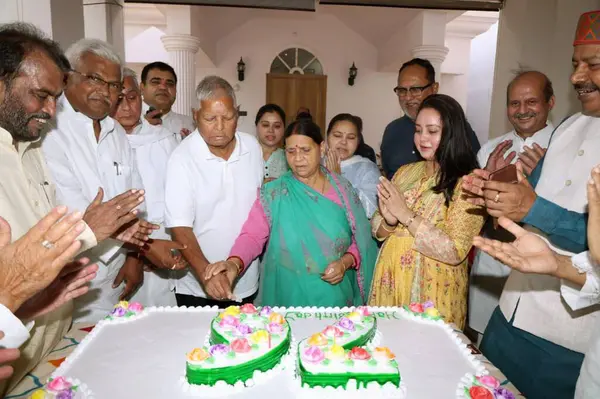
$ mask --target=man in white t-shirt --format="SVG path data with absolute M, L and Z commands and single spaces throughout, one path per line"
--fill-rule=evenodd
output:
M 507 88 L 507 116 L 514 129 L 506 134 L 487 142 L 477 154 L 480 166 L 491 172 L 515 162 L 521 163 L 525 172 L 529 174 L 535 167 L 545 152 L 554 128 L 548 120 L 548 116 L 555 103 L 552 83 L 544 73 L 534 71 L 518 72 Z M 511 269 L 482 251 L 477 251 L 471 274 L 471 283 L 469 291 L 469 327 L 481 336 L 497 304 Z M 506 242 L 511 242 L 515 238 L 503 228 L 495 229 L 491 220 L 484 229 L 486 237 Z
M 141 90 L 143 99 L 142 110 L 142 114 L 149 114 L 147 119 L 154 120 L 153 124 L 157 124 L 161 122 L 162 126 L 173 133 L 179 143 L 192 132 L 195 128 L 193 119 L 190 116 L 177 113 L 171 109 L 176 99 L 177 91 L 177 77 L 173 68 L 169 65 L 163 62 L 157 61 L 146 65 L 143 69 L 141 75 Z
M 254 136 L 236 131 L 238 116 L 234 90 L 228 82 L 218 76 L 208 76 L 199 83 L 196 91 L 200 107 L 195 113 L 195 121 L 198 127 L 173 152 L 168 162 L 165 197 L 165 226 L 171 229 L 173 239 L 187 247 L 181 251 L 190 266 L 189 270 L 174 283 L 178 306 L 228 306 L 232 303 L 211 296 L 204 291 L 205 269 L 209 264 L 227 258 L 257 196 L 262 180 L 263 161 L 261 148 Z M 244 302 L 253 301 L 258 288 L 258 263 L 254 261 L 235 287 L 234 295 Z M 222 278 L 226 283 L 226 278 L 224 274 L 211 279 Z

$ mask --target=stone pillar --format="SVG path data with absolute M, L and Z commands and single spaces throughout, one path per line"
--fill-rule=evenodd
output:
M 124 0 L 83 0 L 83 6 L 85 26 L 85 37 L 99 39 L 111 44 L 124 60 L 125 58 L 125 45 L 124 22 L 123 12 Z
M 411 50 L 411 54 L 413 58 L 420 58 L 425 59 L 430 61 L 434 68 L 436 73 L 436 81 L 440 82 L 441 78 L 441 66 L 445 59 L 449 51 L 448 47 L 436 45 L 421 45 L 416 47 Z
M 173 108 L 175 112 L 191 116 L 193 108 L 197 107 L 195 94 L 196 84 L 196 66 L 195 62 L 196 54 L 200 47 L 200 40 L 192 35 L 182 34 L 169 34 L 161 37 L 164 46 L 169 54 L 170 64 L 174 69 L 177 75 L 177 98 Z

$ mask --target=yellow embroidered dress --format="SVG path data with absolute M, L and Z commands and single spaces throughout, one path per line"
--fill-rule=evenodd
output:
M 373 306 L 401 306 L 416 302 L 433 301 L 435 305 L 447 322 L 456 324 L 461 330 L 464 326 L 467 308 L 468 276 L 467 256 L 472 245 L 473 237 L 479 234 L 485 220 L 485 214 L 482 208 L 470 204 L 462 198 L 461 183 L 457 183 L 450 206 L 446 206 L 443 193 L 435 194 L 432 189 L 437 183 L 436 174 L 428 178 L 424 161 L 403 166 L 397 171 L 391 182 L 403 192 L 409 208 L 424 219 L 414 236 L 400 223 L 393 233 L 386 238 L 380 253 L 375 269 L 369 304 Z M 377 231 L 383 219 L 378 210 L 372 220 L 373 233 Z

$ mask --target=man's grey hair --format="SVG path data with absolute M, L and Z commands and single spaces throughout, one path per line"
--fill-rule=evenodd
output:
M 95 39 L 86 39 L 84 38 L 74 43 L 66 50 L 65 54 L 70 63 L 72 68 L 76 68 L 78 67 L 82 57 L 86 53 L 91 53 L 119 65 L 121 70 L 121 74 L 123 77 L 123 63 L 122 59 L 113 47 L 109 44 L 101 40 Z
M 133 80 L 135 86 L 139 91 L 139 84 L 136 72 L 131 69 L 132 68 L 124 67 L 123 70 L 122 76 L 123 82 L 127 77 L 131 77 Z
M 229 82 L 222 78 L 218 76 L 210 75 L 212 76 L 206 76 L 198 85 L 196 89 L 196 95 L 199 102 L 215 98 L 216 92 L 221 90 L 226 92 L 227 96 L 233 100 L 233 104 L 236 109 L 237 107 L 237 102 L 235 92 L 233 88 Z

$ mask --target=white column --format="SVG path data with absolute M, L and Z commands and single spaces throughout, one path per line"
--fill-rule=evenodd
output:
M 125 48 L 124 19 L 123 14 L 124 0 L 83 0 L 83 6 L 85 26 L 85 37 L 99 39 L 111 44 L 124 60 L 125 57 Z
M 448 47 L 436 45 L 421 45 L 416 47 L 411 50 L 411 54 L 413 58 L 420 58 L 425 59 L 430 61 L 433 66 L 435 70 L 436 76 L 436 81 L 440 82 L 441 78 L 441 66 L 445 59 L 449 51 Z
M 195 58 L 200 46 L 200 40 L 193 36 L 185 34 L 169 34 L 161 37 L 164 46 L 170 57 L 170 64 L 174 69 L 177 75 L 177 98 L 173 108 L 175 112 L 187 115 L 191 115 L 193 108 L 197 107 L 195 96 L 196 82 L 195 70 L 196 70 Z

